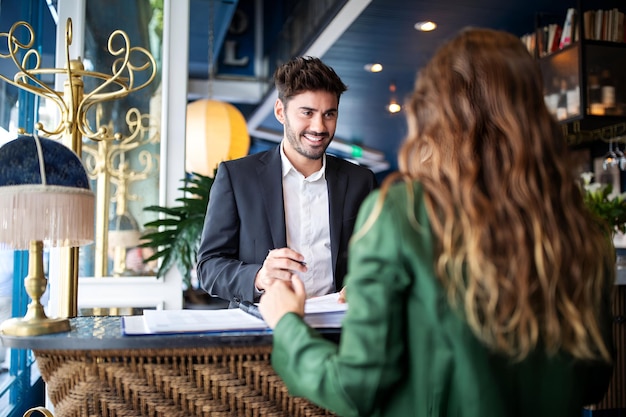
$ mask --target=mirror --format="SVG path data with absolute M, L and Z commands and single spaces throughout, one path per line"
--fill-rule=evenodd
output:
M 96 243 L 80 248 L 79 277 L 119 277 L 156 275 L 156 264 L 143 262 L 149 255 L 146 249 L 138 247 L 145 223 L 153 219 L 142 207 L 159 204 L 159 190 L 162 89 L 163 2 L 111 0 L 106 2 L 86 2 L 85 31 L 83 64 L 86 70 L 106 74 L 114 74 L 120 67 L 120 50 L 132 48 L 142 48 L 153 57 L 157 66 L 157 76 L 144 87 L 121 98 L 102 102 L 89 108 L 86 118 L 92 132 L 106 129 L 106 139 L 96 141 L 83 137 L 82 156 L 96 194 Z M 140 70 L 146 63 L 146 57 L 132 52 L 128 64 L 134 67 L 136 79 L 128 81 L 140 86 L 148 81 L 151 70 Z M 103 80 L 95 77 L 84 77 L 85 95 L 103 86 Z M 114 92 L 114 86 L 105 86 L 101 92 Z M 126 39 L 120 31 L 127 35 Z

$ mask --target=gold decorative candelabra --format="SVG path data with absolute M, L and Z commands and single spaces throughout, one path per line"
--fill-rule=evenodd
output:
M 137 149 L 145 145 L 160 143 L 160 137 L 157 130 L 150 123 L 150 115 L 142 115 L 137 108 L 131 108 L 126 115 L 126 123 L 130 130 L 129 136 L 116 135 L 112 140 L 107 139 L 98 141 L 96 146 L 88 144 L 84 144 L 85 162 L 87 171 L 91 179 L 96 179 L 98 192 L 96 202 L 97 206 L 94 277 L 102 277 L 107 275 L 107 264 L 109 244 L 108 234 L 109 212 L 110 201 L 116 202 L 116 216 L 121 216 L 127 214 L 127 201 L 138 200 L 138 196 L 130 192 L 130 184 L 137 181 L 145 180 L 159 163 L 158 156 L 145 149 Z M 114 245 L 114 275 L 121 275 L 125 268 L 125 247 L 118 245 Z M 139 151 L 136 155 L 138 163 L 143 169 L 137 170 L 131 169 L 128 156 L 132 151 Z M 102 111 L 99 107 L 96 117 L 96 126 L 101 126 Z M 117 186 L 111 199 L 109 183 Z M 103 129 L 112 130 L 110 121 Z
M 107 45 L 108 52 L 115 58 L 111 70 L 111 74 L 85 70 L 81 59 L 70 59 L 69 50 L 72 40 L 72 21 L 68 19 L 66 25 L 65 48 L 66 68 L 41 68 L 41 57 L 38 51 L 33 48 L 35 37 L 33 28 L 26 21 L 15 22 L 7 33 L 0 33 L 0 42 L 7 41 L 8 54 L 0 54 L 0 58 L 7 58 L 13 61 L 18 70 L 12 80 L 0 75 L 0 79 L 19 88 L 54 102 L 60 111 L 60 119 L 55 127 L 47 127 L 39 122 L 34 126 L 44 136 L 59 138 L 80 157 L 82 153 L 82 137 L 98 141 L 108 141 L 121 138 L 118 134 L 113 134 L 105 125 L 92 128 L 88 118 L 88 112 L 97 104 L 106 101 L 117 100 L 145 87 L 153 81 L 157 72 L 156 62 L 150 52 L 141 47 L 131 47 L 128 35 L 119 29 L 110 34 Z M 78 315 L 77 301 L 78 289 L 78 247 L 62 248 L 61 258 L 59 311 L 57 317 L 74 317 Z M 39 77 L 46 74 L 65 76 L 63 92 L 56 91 L 43 82 Z M 84 92 L 84 78 L 92 79 L 97 85 L 91 92 Z M 148 74 L 146 82 L 137 82 L 137 76 L 143 73 Z M 23 51 L 23 57 L 17 57 Z

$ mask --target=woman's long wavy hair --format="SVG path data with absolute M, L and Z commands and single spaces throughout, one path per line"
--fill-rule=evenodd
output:
M 495 351 L 521 360 L 538 347 L 550 354 L 566 352 L 579 359 L 611 358 L 603 339 L 599 321 L 608 281 L 614 270 L 614 252 L 606 230 L 600 230 L 584 206 L 579 184 L 560 127 L 549 113 L 544 103 L 542 77 L 537 64 L 517 37 L 504 32 L 485 29 L 466 29 L 440 49 L 426 67 L 419 72 L 414 90 L 405 107 L 408 117 L 408 135 L 399 152 L 399 173 L 406 179 L 420 182 L 424 188 L 426 206 L 439 246 L 436 251 L 435 268 L 451 303 L 460 306 L 469 325 L 477 337 Z M 385 186 L 395 180 L 390 176 Z

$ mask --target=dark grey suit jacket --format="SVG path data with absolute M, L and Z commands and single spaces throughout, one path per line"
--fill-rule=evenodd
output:
M 279 145 L 273 149 L 235 160 L 220 163 L 211 190 L 198 256 L 197 273 L 200 286 L 210 294 L 231 302 L 231 307 L 243 300 L 254 301 L 254 279 L 270 249 L 287 247 L 282 182 L 282 169 Z M 328 186 L 331 247 L 335 287 L 341 290 L 347 267 L 347 249 L 359 208 L 363 200 L 376 186 L 376 179 L 370 170 L 327 154 L 326 161 L 326 177 Z

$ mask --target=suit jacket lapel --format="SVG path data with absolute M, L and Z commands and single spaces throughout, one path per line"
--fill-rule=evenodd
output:
M 262 198 L 271 232 L 274 248 L 281 248 L 287 246 L 282 181 L 282 167 L 280 155 L 280 145 L 273 150 L 268 152 L 260 158 L 260 163 L 257 169 L 257 176 L 260 184 L 259 193 Z
M 330 230 L 331 248 L 333 272 L 336 270 L 336 265 L 338 257 L 339 248 L 341 237 L 343 216 L 342 216 L 345 199 L 347 192 L 347 178 L 339 174 L 340 168 L 336 160 L 332 157 L 327 156 L 326 173 L 326 177 L 328 189 L 329 205 L 329 214 Z

